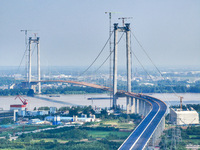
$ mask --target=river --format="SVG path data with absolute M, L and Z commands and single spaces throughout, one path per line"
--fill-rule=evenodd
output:
M 90 105 L 98 107 L 110 107 L 110 101 L 109 99 L 103 100 L 88 100 L 88 98 L 92 98 L 101 97 L 99 98 L 105 97 L 109 97 L 109 95 L 105 94 L 83 94 L 79 95 L 60 95 L 60 97 L 50 97 L 47 95 L 41 95 L 39 98 L 38 96 L 32 97 L 28 97 L 24 96 L 24 98 L 28 99 L 28 104 L 27 106 L 28 110 L 32 110 L 36 107 L 37 108 L 44 106 L 46 106 L 51 107 L 51 106 L 59 108 L 63 106 L 68 106 L 79 105 L 83 106 L 86 105 Z M 161 94 L 155 93 L 157 94 L 146 94 L 157 98 L 158 98 L 164 101 L 168 105 L 178 105 L 179 103 L 179 97 L 174 94 L 168 94 L 170 93 L 165 94 Z M 14 96 L 4 96 L 0 97 L 0 108 L 3 108 L 3 110 L 9 110 L 11 104 L 21 104 L 20 99 L 16 99 L 16 101 Z M 183 104 L 200 104 L 200 93 L 194 94 L 196 93 L 180 93 L 179 96 L 183 96 Z M 120 106 L 126 106 L 126 99 L 124 98 L 119 98 L 117 102 Z

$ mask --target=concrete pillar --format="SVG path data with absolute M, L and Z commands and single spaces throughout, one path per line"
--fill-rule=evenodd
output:
M 139 114 L 139 99 L 135 99 L 135 113 Z
M 147 112 L 148 114 L 151 110 L 151 105 L 149 104 L 147 104 Z
M 116 109 L 117 101 L 117 94 L 116 96 L 117 90 L 117 41 L 118 29 L 118 25 L 116 22 L 114 25 L 114 47 L 113 62 L 114 60 L 113 65 L 113 107 L 114 111 Z
M 130 97 L 126 97 L 126 102 L 127 110 L 127 114 L 131 113 L 130 112 L 130 106 L 131 104 L 129 100 L 132 99 Z
M 142 115 L 142 100 L 139 99 L 139 114 Z
M 39 41 L 39 37 L 37 37 L 37 69 L 38 77 L 38 81 L 42 80 L 41 79 L 40 72 L 40 48 L 39 43 L 40 45 Z M 41 84 L 39 81 L 38 86 L 38 94 L 42 93 L 41 92 Z
M 137 114 L 138 113 L 137 110 L 137 99 L 135 97 L 135 113 Z
M 165 121 L 165 117 L 163 117 L 157 127 L 149 143 L 149 145 L 154 146 L 157 144 L 161 135 L 163 130 L 164 130 Z
M 143 110 L 143 105 L 144 101 L 143 100 L 140 100 L 141 102 L 140 110 L 142 116 L 143 115 L 144 109 Z
M 28 79 L 29 88 L 31 88 L 31 82 L 30 84 L 31 80 L 31 54 L 32 56 L 31 51 L 31 47 L 32 39 L 33 38 L 29 37 L 29 60 L 28 64 L 29 66 Z
M 135 98 L 131 98 L 131 113 L 136 113 L 135 110 Z
M 146 104 L 146 101 L 143 101 L 143 114 L 141 115 L 145 116 L 146 114 L 145 115 L 146 106 L 145 108 Z
M 31 85 L 31 86 L 30 90 L 31 88 L 34 92 L 35 94 L 36 92 L 36 85 Z
M 142 99 L 141 103 L 141 107 L 142 111 L 141 109 L 141 115 L 145 116 L 144 115 L 144 101 Z
M 146 101 L 145 104 L 145 117 L 149 112 L 149 105 Z

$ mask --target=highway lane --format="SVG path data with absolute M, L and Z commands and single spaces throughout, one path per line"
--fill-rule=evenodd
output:
M 142 150 L 146 145 L 153 134 L 160 121 L 164 115 L 167 109 L 166 104 L 159 100 L 155 98 L 148 96 L 144 96 L 143 98 L 152 105 L 152 109 L 150 112 L 138 126 L 124 142 L 119 148 L 119 150 L 126 150 L 130 149 L 137 150 Z M 141 98 L 140 96 L 140 98 L 138 97 L 140 100 Z
M 139 150 L 145 148 L 146 145 L 153 134 L 156 128 L 159 124 L 162 118 L 165 114 L 167 107 L 163 102 L 155 98 L 152 98 L 152 96 L 150 101 L 149 99 L 150 102 L 152 100 L 153 103 L 157 103 L 159 106 L 159 110 L 155 117 L 149 125 L 146 130 L 142 135 L 135 145 L 130 149 Z

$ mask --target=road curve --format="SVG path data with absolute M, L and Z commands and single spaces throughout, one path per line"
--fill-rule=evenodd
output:
M 122 91 L 121 90 L 117 92 L 119 95 L 131 97 L 144 100 L 149 103 L 152 107 L 151 111 L 149 113 L 142 121 L 137 127 L 124 142 L 119 148 L 118 150 L 140 150 L 144 149 L 146 145 L 152 136 L 160 122 L 164 116 L 166 112 L 167 108 L 167 105 L 162 101 L 153 97 L 148 96 L 143 94 L 138 94 L 130 92 Z M 99 89 L 110 91 L 112 91 L 113 90 L 108 87 L 102 86 L 94 84 L 83 82 L 74 81 L 56 80 L 52 80 L 48 81 L 33 81 L 30 83 L 47 82 L 63 82 L 81 85 L 87 86 Z M 22 82 L 23 84 L 28 83 L 26 82 Z
M 119 148 L 118 150 L 140 150 L 144 149 L 150 139 L 155 131 L 161 120 L 164 116 L 166 112 L 167 108 L 166 104 L 162 101 L 153 97 L 152 97 L 145 95 L 141 95 L 137 97 L 135 94 L 127 93 L 126 94 L 126 95 L 132 97 L 144 100 L 149 103 L 152 107 L 151 111 L 149 113 L 136 128 L 129 136 Z

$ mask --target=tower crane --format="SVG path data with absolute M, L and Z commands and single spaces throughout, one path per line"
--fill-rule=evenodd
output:
M 26 101 L 29 101 L 20 95 L 17 95 L 15 99 L 15 101 L 18 97 L 20 99 L 23 104 L 23 105 L 27 105 L 29 103 Z
M 25 34 L 25 53 L 23 54 L 27 54 L 26 55 L 25 59 L 26 58 L 25 62 L 26 61 L 25 67 L 26 65 L 25 69 L 26 73 L 28 72 L 28 49 L 27 51 L 28 45 L 28 39 L 27 35 L 28 37 L 28 32 L 31 31 L 39 31 L 37 30 L 33 30 L 23 29 L 19 31 L 26 33 Z M 28 74 L 26 74 L 26 78 L 28 82 Z M 22 59 L 23 59 L 23 58 L 22 57 Z
M 109 47 L 110 51 L 110 56 L 109 71 L 109 76 L 110 82 L 109 80 L 110 84 L 109 82 L 110 86 L 111 89 L 112 85 L 112 78 L 111 80 L 112 76 L 112 54 L 111 56 L 112 50 L 112 43 L 110 38 L 109 43 L 109 45 L 110 49 Z M 109 37 L 112 37 L 111 36 L 112 34 L 111 26 L 112 22 L 112 14 L 120 13 L 118 12 L 105 12 L 105 14 L 109 14 Z M 111 98 L 112 92 L 110 92 L 110 108 L 112 104 L 111 103 Z
M 124 20 L 129 19 L 133 19 L 133 17 L 122 17 L 117 19 L 120 19 L 118 20 L 122 19 L 122 24 L 124 27 L 125 22 L 124 24 Z

